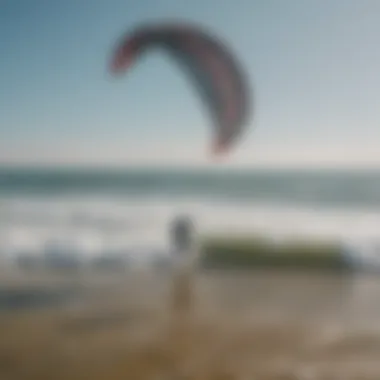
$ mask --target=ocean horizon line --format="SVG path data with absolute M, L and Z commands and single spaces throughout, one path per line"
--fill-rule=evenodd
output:
M 65 172 L 73 173 L 84 172 L 103 173 L 107 171 L 113 174 L 120 174 L 138 172 L 143 172 L 147 173 L 158 172 L 172 174 L 212 173 L 239 174 L 245 174 L 265 172 L 280 173 L 298 173 L 296 174 L 331 173 L 341 174 L 348 173 L 375 174 L 380 173 L 380 166 L 310 166 L 265 166 L 249 166 L 211 165 L 115 165 L 106 165 L 66 164 L 0 164 L 0 173 L 9 172 L 28 172 L 45 173 L 49 172 L 60 173 Z

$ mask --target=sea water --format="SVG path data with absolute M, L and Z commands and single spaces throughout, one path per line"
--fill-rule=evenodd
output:
M 84 258 L 107 253 L 124 253 L 140 259 L 159 253 L 164 255 L 169 251 L 168 240 L 168 226 L 173 217 L 179 214 L 191 215 L 200 233 L 231 233 L 263 234 L 276 240 L 298 237 L 318 239 L 333 239 L 363 247 L 375 247 L 380 238 L 380 171 L 304 171 L 224 170 L 204 170 L 127 169 L 123 170 L 89 169 L 29 169 L 1 168 L 0 173 L 0 247 L 1 257 L 5 258 L 20 254 L 40 254 L 53 247 L 76 253 Z

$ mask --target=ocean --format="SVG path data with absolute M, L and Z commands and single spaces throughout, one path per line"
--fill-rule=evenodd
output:
M 284 239 L 298 237 L 318 239 L 333 239 L 357 245 L 375 244 L 380 235 L 380 171 L 284 170 L 264 170 L 126 169 L 75 169 L 1 168 L 0 173 L 0 250 L 2 258 L 22 254 L 39 254 L 54 246 L 64 250 L 74 251 L 85 258 L 112 252 L 140 252 L 139 257 L 147 257 L 141 253 L 168 252 L 167 229 L 172 218 L 179 214 L 187 214 L 192 217 L 200 233 L 207 234 L 241 233 L 264 234 L 274 239 Z
M 106 373 L 111 358 L 119 358 L 126 349 L 132 354 L 136 353 L 135 337 L 140 334 L 148 353 L 165 351 L 163 368 L 167 367 L 169 353 L 175 353 L 175 368 L 194 366 L 195 370 L 206 361 L 214 372 L 215 357 L 230 364 L 239 378 L 253 374 L 258 378 L 277 378 L 288 375 L 311 378 L 352 378 L 359 375 L 379 379 L 380 330 L 378 322 L 380 314 L 378 298 L 380 287 L 379 277 L 355 272 L 342 274 L 295 271 L 258 270 L 250 273 L 198 271 L 188 285 L 191 310 L 178 345 L 173 339 L 172 314 L 168 310 L 176 284 L 167 272 L 143 270 L 117 276 L 86 275 L 85 271 L 64 278 L 37 271 L 29 276 L 10 271 L 1 272 L 0 307 L 6 339 L 3 351 L 11 347 L 15 363 L 29 374 L 36 368 L 46 371 L 46 356 L 53 358 L 53 363 L 68 362 L 68 377 L 78 369 L 92 373 Z M 242 233 L 263 234 L 274 239 L 301 237 L 316 239 L 335 239 L 362 252 L 376 252 L 380 234 L 380 172 L 312 171 L 146 170 L 4 169 L 0 169 L 0 252 L 2 258 L 9 259 L 18 255 L 40 255 L 57 249 L 86 258 L 110 254 L 124 254 L 137 260 L 149 260 L 152 256 L 169 254 L 168 225 L 176 215 L 185 213 L 192 217 L 200 233 Z M 16 312 L 49 307 L 63 312 L 47 316 L 17 319 Z M 140 367 L 127 367 L 124 356 L 112 368 L 120 364 L 130 372 Z M 71 329 L 61 330 L 62 321 L 71 321 Z M 31 350 L 25 351 L 25 335 L 30 343 Z M 72 345 L 67 342 L 75 342 L 75 355 L 72 355 Z M 181 347 L 187 347 L 183 354 L 176 354 Z M 227 348 L 222 357 L 220 347 Z M 81 363 L 92 363 L 88 368 Z M 47 287 L 50 278 L 53 286 Z

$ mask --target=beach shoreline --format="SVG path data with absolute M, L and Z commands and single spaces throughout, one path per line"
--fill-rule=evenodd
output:
M 132 373 L 136 378 L 149 380 L 154 376 L 186 376 L 190 379 L 214 379 L 228 375 L 230 379 L 239 379 L 244 375 L 276 380 L 297 375 L 303 371 L 314 372 L 317 380 L 327 374 L 334 376 L 346 373 L 348 380 L 358 375 L 368 375 L 368 379 L 377 379 L 380 373 L 377 359 L 380 352 L 380 333 L 376 327 L 380 312 L 373 304 L 380 288 L 380 281 L 375 278 L 353 278 L 329 274 L 259 270 L 243 274 L 225 271 L 196 275 L 191 282 L 193 299 L 185 319 L 173 311 L 171 300 L 172 278 L 148 272 L 137 273 L 106 282 L 93 280 L 93 285 L 87 285 L 92 297 L 70 305 L 0 314 L 0 376 L 12 375 L 14 379 L 80 379 L 87 376 L 97 379 L 119 380 Z

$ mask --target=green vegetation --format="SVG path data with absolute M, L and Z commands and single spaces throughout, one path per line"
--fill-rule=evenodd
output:
M 313 242 L 300 240 L 296 240 L 288 242 L 276 243 L 268 239 L 261 237 L 224 237 L 210 236 L 202 239 L 201 243 L 202 259 L 202 266 L 206 268 L 213 268 L 248 269 L 257 267 L 278 268 L 301 268 L 335 270 L 344 270 L 348 269 L 347 264 L 342 256 L 341 250 L 338 244 L 333 242 Z

